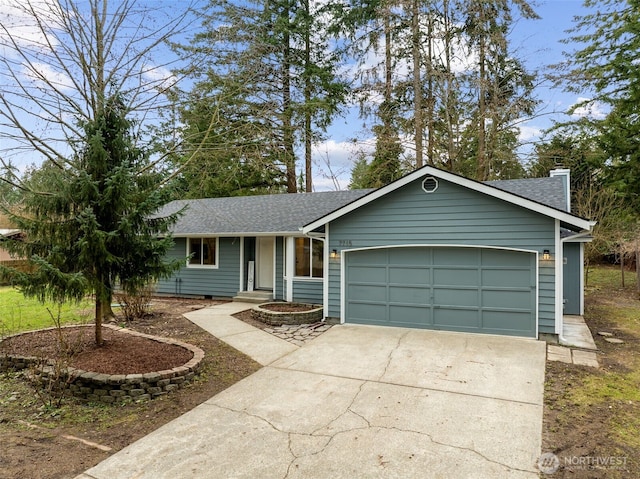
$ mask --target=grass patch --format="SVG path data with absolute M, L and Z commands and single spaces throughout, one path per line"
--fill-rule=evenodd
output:
M 629 401 L 640 402 L 640 371 L 637 366 L 628 374 L 604 372 L 604 375 L 592 375 L 585 377 L 581 385 L 570 390 L 569 398 L 573 403 L 581 405 L 591 405 L 603 403 L 609 404 L 612 401 Z
M 10 287 L 0 287 L 0 336 L 55 326 L 52 315 L 57 318 L 60 312 L 61 324 L 70 324 L 87 323 L 92 319 L 91 312 L 91 304 L 86 301 L 79 303 L 67 303 L 60 306 L 55 303 L 49 302 L 42 304 L 37 299 L 25 298 L 17 289 Z
M 622 275 L 619 266 L 600 265 L 592 266 L 589 269 L 585 282 L 586 290 L 596 292 L 601 290 L 606 291 L 635 291 L 636 285 L 636 275 L 635 271 L 624 270 L 625 288 L 622 287 Z
M 626 411 L 622 414 L 618 414 L 612 421 L 611 427 L 614 433 L 619 439 L 621 443 L 640 450 L 640 422 L 639 411 L 635 411 Z

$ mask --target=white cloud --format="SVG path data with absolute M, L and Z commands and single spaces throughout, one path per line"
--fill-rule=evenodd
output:
M 58 90 L 71 90 L 75 87 L 72 80 L 66 73 L 55 70 L 52 66 L 47 64 L 38 62 L 39 63 L 32 63 L 30 67 L 23 67 L 23 75 L 36 83 L 42 84 L 45 88 L 47 84 L 53 86 Z
M 570 108 L 569 110 L 573 109 L 571 116 L 574 118 L 584 118 L 586 117 L 598 120 L 602 120 L 607 116 L 606 105 L 601 102 L 591 100 L 590 98 L 579 97 Z
M 349 141 L 343 141 L 327 140 L 313 145 L 312 155 L 313 161 L 313 183 L 315 191 L 319 191 L 334 190 L 338 189 L 342 190 L 347 189 L 351 176 L 351 172 L 359 151 L 363 151 L 366 153 L 372 153 L 374 146 L 374 141 L 361 141 L 357 142 Z
M 523 124 L 518 126 L 519 130 L 519 142 L 524 143 L 534 141 L 538 139 L 542 136 L 543 130 L 542 128 L 532 125 Z
M 16 56 L 10 52 L 15 48 L 8 46 L 15 42 L 18 48 L 45 46 L 48 41 L 54 47 L 59 44 L 56 38 L 50 35 L 45 36 L 45 32 L 54 27 L 58 21 L 53 13 L 57 7 L 52 0 L 32 0 L 28 3 L 24 3 L 14 0 L 0 0 L 0 35 L 0 43 L 3 56 L 11 55 Z M 42 23 L 44 27 L 38 25 L 33 12 L 37 13 L 37 20 Z
M 157 85 L 157 88 L 164 90 L 167 89 L 172 88 L 178 81 L 177 77 L 168 69 L 164 67 L 152 66 L 147 65 L 144 70 L 142 74 L 149 82 Z

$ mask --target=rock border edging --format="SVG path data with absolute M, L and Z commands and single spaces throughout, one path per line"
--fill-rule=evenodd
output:
M 294 302 L 295 303 L 282 303 L 273 301 L 253 306 L 251 313 L 253 319 L 272 326 L 293 325 L 310 324 L 318 322 L 323 319 L 323 307 L 311 304 Z M 262 307 L 270 304 L 285 304 L 311 306 L 315 308 L 304 311 L 273 311 Z
M 62 383 L 59 387 L 68 391 L 72 396 L 89 401 L 108 403 L 119 401 L 140 401 L 147 400 L 164 395 L 175 389 L 179 388 L 194 377 L 204 357 L 204 351 L 196 346 L 178 340 L 151 335 L 118 326 L 103 324 L 103 327 L 163 343 L 172 344 L 193 352 L 193 356 L 186 364 L 168 370 L 122 375 L 112 375 L 83 370 L 71 367 L 67 367 L 60 371 L 50 362 L 39 367 L 36 373 L 42 381 L 54 380 Z M 21 370 L 43 363 L 41 358 L 6 354 L 0 354 L 0 371 L 6 371 L 10 369 Z M 31 333 L 31 331 L 16 334 L 2 338 L 1 342 L 9 338 Z M 75 328 L 79 325 L 68 325 L 63 328 Z M 58 329 L 54 327 L 43 329 L 47 330 Z

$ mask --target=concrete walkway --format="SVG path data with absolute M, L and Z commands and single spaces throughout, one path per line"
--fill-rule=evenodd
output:
M 593 338 L 592 334 L 583 317 L 576 315 L 565 315 L 563 318 L 563 327 L 561 343 L 565 346 L 578 348 L 587 350 L 596 351 L 597 347 Z
M 563 333 L 559 345 L 547 344 L 547 360 L 598 368 L 599 364 L 596 351 L 597 347 L 590 330 L 582 316 L 577 316 L 565 315 L 563 319 Z
M 276 360 L 298 349 L 296 345 L 274 336 L 233 317 L 232 315 L 251 308 L 254 304 L 239 302 L 230 302 L 184 314 L 185 317 L 209 333 L 247 355 L 263 366 L 269 365 Z
M 242 306 L 230 304 L 190 313 L 187 317 L 267 366 L 82 474 L 77 479 L 240 478 L 414 478 L 487 477 L 538 478 L 536 464 L 541 448 L 545 343 L 533 340 L 407 329 L 348 325 L 336 326 L 300 348 L 235 320 L 228 315 Z

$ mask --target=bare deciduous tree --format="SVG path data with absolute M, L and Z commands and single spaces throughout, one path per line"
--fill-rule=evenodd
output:
M 114 1 L 102 0 L 9 0 L 3 7 L 3 20 L 0 24 L 0 162 L 4 168 L 3 180 L 22 191 L 22 197 L 17 205 L 0 205 L 26 233 L 26 241 L 9 244 L 10 250 L 26 257 L 34 267 L 29 273 L 8 272 L 25 293 L 44 299 L 62 300 L 77 299 L 87 293 L 95 293 L 96 343 L 102 344 L 100 322 L 110 311 L 113 283 L 117 281 L 132 286 L 170 272 L 176 265 L 164 264 L 164 255 L 170 246 L 166 234 L 172 219 L 153 219 L 149 216 L 167 199 L 161 194 L 159 168 L 162 158 L 150 160 L 149 153 L 153 139 L 145 128 L 154 122 L 168 102 L 164 95 L 179 79 L 170 73 L 171 62 L 161 50 L 168 40 L 188 26 L 188 5 L 180 4 L 186 10 L 143 7 L 133 0 Z M 35 163 L 33 174 L 22 176 L 10 165 L 17 157 Z

